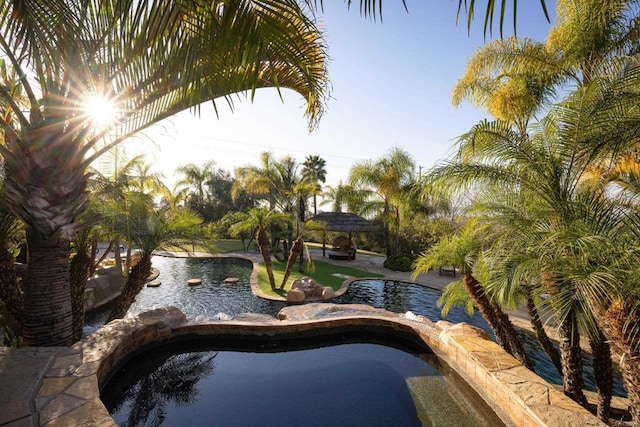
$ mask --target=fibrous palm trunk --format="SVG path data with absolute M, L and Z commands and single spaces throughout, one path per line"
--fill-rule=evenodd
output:
M 584 385 L 582 375 L 583 368 L 582 357 L 582 353 L 580 345 L 580 339 L 575 312 L 572 309 L 569 314 L 561 321 L 558 330 L 560 341 L 560 347 L 563 375 L 563 389 L 565 394 L 581 405 L 586 407 L 587 400 L 583 392 Z
M 632 418 L 631 425 L 635 427 L 640 427 L 640 347 L 637 342 L 638 337 L 633 335 L 628 325 L 633 325 L 640 322 L 640 318 L 632 308 L 634 302 L 615 300 L 607 310 L 598 317 L 603 331 L 609 342 L 619 356 L 618 367 L 624 382 L 630 404 L 630 413 Z
M 526 367 L 531 369 L 532 365 L 512 324 L 505 313 L 499 307 L 492 305 L 479 282 L 470 274 L 465 274 L 463 278 L 464 285 L 482 315 L 488 323 L 495 335 L 497 343 L 518 360 Z
M 546 332 L 543 325 L 533 299 L 531 295 L 527 295 L 527 307 L 530 320 L 538 341 L 556 368 L 559 374 L 563 374 L 561 358 L 557 348 L 556 348 Z
M 14 257 L 6 248 L 3 243 L 0 247 L 0 299 L 19 326 L 22 327 L 23 321 L 23 295 L 19 285 L 16 270 Z
M 30 308 L 24 312 L 23 336 L 25 345 L 30 346 L 70 346 L 73 342 L 73 321 L 71 304 L 69 251 L 70 241 L 60 238 L 55 245 L 47 245 L 29 244 L 30 256 L 24 283 L 24 306 Z
M 117 319 L 123 318 L 126 314 L 130 307 L 134 302 L 137 295 L 139 294 L 147 280 L 151 272 L 151 254 L 143 253 L 138 263 L 132 267 L 130 272 L 123 286 L 121 294 L 113 308 L 108 318 L 107 322 Z
M 273 268 L 269 246 L 269 239 L 266 232 L 263 227 L 259 227 L 257 231 L 256 240 L 265 264 L 270 283 L 271 288 L 274 292 L 276 289 L 275 279 L 273 273 Z
M 610 346 L 602 331 L 597 326 L 595 331 L 590 335 L 589 340 L 593 358 L 593 368 L 596 386 L 598 394 L 597 409 L 597 415 L 602 421 L 607 422 L 610 414 L 612 396 L 613 394 L 613 364 L 611 356 Z
M 303 244 L 304 246 L 302 235 L 300 235 L 293 243 L 290 251 L 286 268 L 284 275 L 283 280 L 280 286 L 280 290 L 284 288 L 298 257 L 302 256 L 303 250 Z

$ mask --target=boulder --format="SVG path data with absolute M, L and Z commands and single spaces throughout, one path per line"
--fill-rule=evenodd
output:
M 322 297 L 323 291 L 323 287 L 310 278 L 305 276 L 305 277 L 298 279 L 294 280 L 291 286 L 291 290 L 298 290 L 303 292 L 305 296 L 305 299 L 317 299 Z
M 233 284 L 237 283 L 241 280 L 239 278 L 233 277 L 229 277 L 224 279 L 224 283 L 228 283 Z
M 322 293 L 322 300 L 325 301 L 333 299 L 335 295 L 333 288 L 327 286 L 323 288 Z
M 287 296 L 286 301 L 289 303 L 299 303 L 304 302 L 305 298 L 305 294 L 302 290 L 293 289 L 288 292 L 287 291 Z

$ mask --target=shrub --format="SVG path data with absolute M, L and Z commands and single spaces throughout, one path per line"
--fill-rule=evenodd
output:
M 393 255 L 387 258 L 384 263 L 384 267 L 391 270 L 396 271 L 408 272 L 412 270 L 412 266 L 414 258 L 409 255 L 405 254 L 401 254 L 399 255 Z

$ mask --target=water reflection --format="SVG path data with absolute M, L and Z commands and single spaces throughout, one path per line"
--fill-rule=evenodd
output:
M 145 372 L 141 372 L 139 364 L 135 369 L 124 369 L 119 372 L 117 380 L 111 381 L 108 388 L 103 391 L 101 398 L 107 407 L 112 408 L 112 414 L 129 414 L 118 424 L 122 426 L 136 426 L 141 425 L 158 426 L 163 423 L 171 406 L 177 407 L 190 405 L 195 401 L 198 395 L 198 390 L 196 386 L 203 377 L 211 374 L 214 370 L 214 362 L 217 352 L 199 353 L 186 353 L 169 356 L 147 352 L 148 359 L 143 366 Z

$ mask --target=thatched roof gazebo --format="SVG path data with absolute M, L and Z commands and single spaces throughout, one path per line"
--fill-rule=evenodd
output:
M 352 233 L 357 232 L 372 232 L 377 230 L 378 226 L 371 222 L 353 213 L 333 212 L 322 212 L 308 219 L 310 221 L 325 224 L 325 231 L 333 231 L 337 232 L 348 233 L 349 244 L 352 245 Z M 325 240 L 323 237 L 323 255 L 324 257 L 326 248 L 325 244 Z M 350 256 L 348 259 L 352 259 Z

